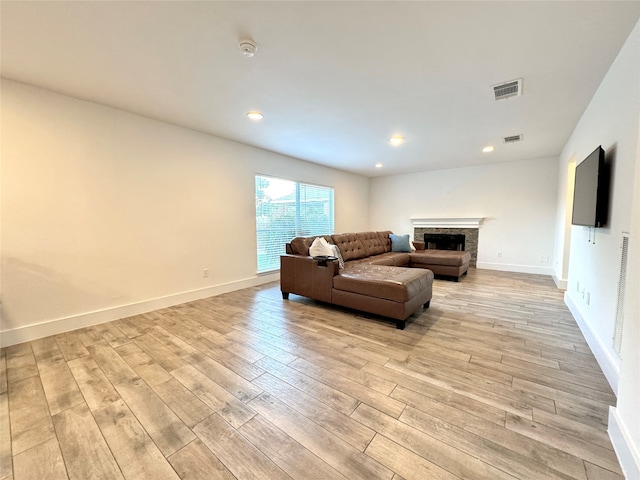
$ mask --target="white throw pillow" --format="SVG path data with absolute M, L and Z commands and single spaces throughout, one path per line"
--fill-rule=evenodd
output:
M 317 237 L 310 246 L 309 251 L 309 256 L 333 256 L 334 252 L 329 243 L 322 237 Z
M 314 257 L 317 256 L 333 256 L 338 258 L 339 264 L 339 268 L 344 268 L 344 261 L 342 257 L 339 249 L 337 245 L 330 244 L 322 237 L 317 237 L 310 246 L 309 251 L 309 255 Z

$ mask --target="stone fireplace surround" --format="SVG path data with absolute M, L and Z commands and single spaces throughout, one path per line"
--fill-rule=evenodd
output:
M 432 234 L 465 234 L 465 251 L 470 252 L 471 258 L 469 266 L 476 268 L 477 262 L 479 228 L 482 222 L 483 218 L 416 218 L 411 219 L 414 229 L 414 239 L 417 241 L 422 241 L 425 233 Z

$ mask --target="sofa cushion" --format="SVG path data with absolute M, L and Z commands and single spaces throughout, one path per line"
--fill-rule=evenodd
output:
M 349 233 L 347 234 L 338 234 L 332 236 L 333 243 L 338 246 L 342 255 L 344 261 L 354 260 L 364 258 L 368 256 L 365 248 L 361 241 L 355 233 Z
M 400 267 L 360 264 L 347 268 L 333 278 L 333 289 L 404 303 L 408 301 L 427 288 L 429 283 L 433 280 L 433 274 L 430 270 L 418 269 L 411 269 Z
M 471 257 L 469 252 L 463 251 L 462 251 L 427 249 L 410 254 L 411 262 L 413 264 L 437 265 L 456 266 L 461 266 L 469 263 Z
M 367 263 L 374 265 L 404 266 L 405 267 L 409 266 L 410 260 L 410 256 L 408 253 L 394 252 L 389 252 L 374 256 L 361 260 Z
M 385 247 L 377 232 L 364 232 L 362 233 L 357 233 L 356 235 L 360 240 L 364 246 L 368 256 L 372 256 L 381 254 L 385 252 Z
M 411 252 L 410 238 L 408 234 L 404 235 L 398 235 L 390 234 L 391 246 L 391 252 Z

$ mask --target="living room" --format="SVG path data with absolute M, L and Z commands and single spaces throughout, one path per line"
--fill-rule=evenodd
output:
M 386 230 L 414 235 L 412 219 L 481 217 L 477 268 L 552 276 L 558 288 L 566 289 L 565 300 L 618 399 L 610 415 L 610 436 L 629 479 L 639 470 L 640 427 L 637 418 L 640 358 L 635 344 L 640 332 L 640 307 L 631 292 L 638 292 L 640 248 L 636 239 L 640 233 L 639 100 L 638 96 L 640 30 L 637 10 L 617 52 L 611 52 L 610 63 L 594 86 L 594 94 L 572 126 L 561 151 L 512 161 L 488 162 L 481 156 L 475 164 L 371 176 L 307 161 L 206 133 L 188 119 L 161 121 L 150 113 L 139 115 L 116 103 L 48 88 L 26 69 L 20 77 L 2 69 L 2 347 L 278 280 L 278 272 L 256 275 L 255 174 L 260 174 L 333 186 L 335 193 L 335 233 Z M 601 229 L 571 226 L 572 170 L 599 144 L 613 160 L 609 224 Z M 615 327 L 622 232 L 631 233 L 621 358 L 611 342 Z M 131 103 L 147 87 L 159 96 L 152 86 L 134 84 L 135 70 L 119 86 L 129 92 Z M 7 42 L 5 28 L 19 28 L 3 10 L 3 58 Z M 12 54 L 27 58 L 31 45 Z M 259 124 L 254 124 L 253 135 L 260 137 Z M 70 65 L 79 75 L 83 65 Z M 115 86 L 104 84 L 106 94 Z

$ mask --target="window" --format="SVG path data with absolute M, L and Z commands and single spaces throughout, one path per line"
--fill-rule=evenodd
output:
M 288 180 L 262 176 L 255 176 L 256 208 L 257 254 L 258 273 L 280 269 L 280 255 L 285 254 L 285 244 L 297 236 L 325 235 L 334 233 L 334 188 L 307 184 Z

